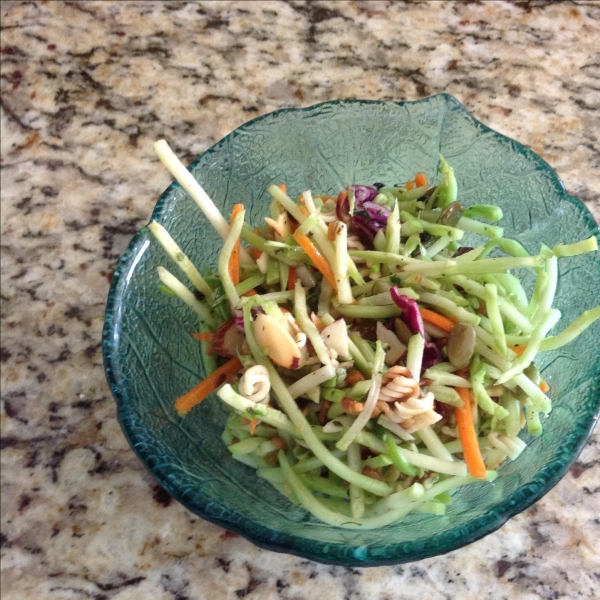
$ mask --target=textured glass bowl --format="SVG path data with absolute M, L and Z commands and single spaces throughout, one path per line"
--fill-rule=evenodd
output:
M 401 563 L 447 552 L 483 537 L 532 504 L 557 483 L 575 459 L 589 435 L 600 409 L 599 322 L 587 330 L 575 344 L 540 356 L 539 364 L 550 385 L 554 408 L 544 425 L 543 435 L 531 441 L 518 461 L 502 465 L 497 481 L 471 485 L 452 494 L 455 500 L 443 518 L 424 514 L 409 515 L 404 522 L 379 530 L 349 531 L 325 525 L 291 503 L 254 474 L 253 470 L 232 459 L 220 438 L 226 415 L 217 397 L 211 397 L 181 420 L 173 409 L 174 400 L 206 375 L 197 343 L 189 334 L 197 329 L 197 319 L 184 304 L 159 292 L 156 266 L 171 262 L 144 227 L 131 241 L 112 279 L 103 334 L 104 369 L 117 404 L 120 424 L 134 451 L 166 490 L 193 513 L 242 535 L 261 547 L 329 563 L 363 566 Z M 598 233 L 598 227 L 583 203 L 569 196 L 549 165 L 528 149 L 480 124 L 451 96 L 439 95 L 417 102 L 336 101 L 308 108 L 279 110 L 241 126 L 196 159 L 189 169 L 226 215 L 236 202 L 244 202 L 251 224 L 260 223 L 268 208 L 267 186 L 284 181 L 294 194 L 306 189 L 334 195 L 348 183 L 403 182 L 422 170 L 433 180 L 440 151 L 455 169 L 461 203 L 495 203 L 503 209 L 505 234 L 517 238 L 529 252 L 538 253 L 541 240 L 551 246 L 559 242 L 569 243 Z M 151 218 L 161 221 L 199 268 L 215 267 L 221 241 L 197 207 L 176 183 L 161 195 Z M 560 259 L 560 281 L 555 303 L 565 316 L 558 328 L 598 302 L 600 295 L 600 261 L 597 254 Z

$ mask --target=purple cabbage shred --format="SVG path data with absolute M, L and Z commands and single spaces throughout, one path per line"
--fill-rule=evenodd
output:
M 431 367 L 438 363 L 443 362 L 442 354 L 439 347 L 433 342 L 426 342 L 425 345 L 423 359 L 422 363 L 421 374 L 426 370 Z
M 395 304 L 402 310 L 401 319 L 413 334 L 419 333 L 426 340 L 426 335 L 423 320 L 415 300 L 399 293 L 398 287 L 394 286 L 390 291 L 391 296 Z

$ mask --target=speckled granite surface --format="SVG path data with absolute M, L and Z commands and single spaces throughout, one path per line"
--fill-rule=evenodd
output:
M 583 199 L 600 220 L 600 3 L 399 3 L 371 2 L 167 2 L 2 2 L 2 122 L 2 596 L 4 600 L 89 599 L 299 599 L 310 598 L 366 600 L 486 598 L 598 599 L 600 586 L 600 439 L 597 432 L 565 479 L 540 502 L 485 539 L 445 556 L 399 567 L 364 570 L 328 567 L 265 551 L 196 518 L 158 488 L 129 449 L 116 421 L 114 404 L 103 376 L 100 342 L 104 304 L 112 269 L 134 232 L 146 222 L 157 197 L 171 179 L 153 156 L 152 142 L 164 136 L 187 162 L 245 120 L 284 106 L 305 106 L 333 98 L 414 99 L 444 90 L 458 97 L 482 122 L 530 146 L 555 167 L 570 193 Z

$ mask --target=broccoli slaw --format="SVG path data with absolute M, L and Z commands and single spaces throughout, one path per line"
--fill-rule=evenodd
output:
M 223 240 L 216 273 L 208 269 L 202 275 L 162 225 L 153 221 L 147 228 L 192 285 L 192 289 L 161 265 L 158 269 L 159 289 L 184 301 L 199 317 L 201 331 L 196 334 L 209 376 L 175 402 L 175 410 L 182 416 L 214 392 L 231 412 L 221 436 L 233 458 L 256 470 L 256 474 L 323 522 L 345 528 L 378 528 L 398 521 L 412 511 L 443 515 L 451 501 L 450 490 L 478 481 L 492 481 L 504 460 L 516 460 L 526 446 L 519 434 L 526 429 L 533 437 L 542 434 L 542 420 L 552 409 L 548 386 L 535 363 L 536 354 L 568 344 L 600 316 L 600 306 L 587 311 L 556 335 L 549 335 L 562 315 L 553 305 L 558 279 L 558 259 L 598 250 L 597 237 L 549 248 L 543 244 L 538 255 L 530 255 L 519 242 L 503 237 L 501 208 L 491 205 L 462 206 L 458 200 L 458 186 L 451 166 L 440 156 L 440 181 L 433 185 L 422 172 L 404 184 L 350 185 L 334 197 L 303 191 L 293 200 L 283 184 L 268 187 L 271 202 L 263 224 L 253 229 L 246 221 L 244 205 L 236 203 L 228 222 L 196 180 L 162 140 L 154 144 L 158 157 L 201 209 Z M 517 271 L 528 268 L 536 277 L 532 294 L 528 298 Z M 467 232 L 484 238 L 481 244 L 470 248 L 460 244 Z

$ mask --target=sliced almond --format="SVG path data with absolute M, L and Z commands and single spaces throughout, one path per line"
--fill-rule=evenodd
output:
M 335 350 L 340 357 L 347 358 L 350 356 L 349 349 L 349 343 L 345 319 L 340 319 L 323 328 L 321 332 L 321 336 L 326 347 Z
M 385 343 L 389 346 L 385 356 L 385 363 L 388 365 L 393 365 L 398 362 L 398 361 L 407 349 L 407 348 L 392 331 L 386 328 L 381 322 L 377 322 L 377 339 L 383 343 Z
M 254 334 L 259 345 L 267 351 L 271 360 L 280 366 L 291 369 L 297 369 L 300 363 L 301 353 L 294 339 L 288 332 L 284 326 L 275 319 L 265 314 L 259 314 L 254 323 Z

